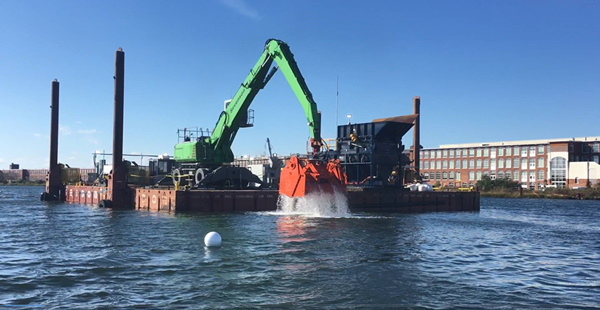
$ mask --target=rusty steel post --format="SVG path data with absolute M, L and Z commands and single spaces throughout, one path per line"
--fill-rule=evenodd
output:
M 52 82 L 51 103 L 50 153 L 49 170 L 47 175 L 45 192 L 41 196 L 41 201 L 65 200 L 63 185 L 61 181 L 61 170 L 58 161 L 58 145 L 59 123 L 59 83 L 57 79 Z
M 129 208 L 131 203 L 129 200 L 129 190 L 127 186 L 127 168 L 123 160 L 123 131 L 124 109 L 124 53 L 121 47 L 116 51 L 115 60 L 114 93 L 114 112 L 112 170 L 109 180 L 108 185 L 112 198 L 110 203 L 103 201 L 103 206 L 118 208 Z
M 413 99 L 413 114 L 416 114 L 417 116 L 414 122 L 413 135 L 413 163 L 415 167 L 415 178 L 420 179 L 420 97 L 416 95 Z

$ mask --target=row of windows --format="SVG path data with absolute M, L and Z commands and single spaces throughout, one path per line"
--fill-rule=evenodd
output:
M 544 180 L 545 174 L 545 170 L 538 170 L 536 175 L 536 171 L 520 171 L 517 170 L 513 171 L 497 171 L 496 173 L 492 172 L 491 174 L 487 171 L 468 171 L 468 180 L 472 181 L 475 180 L 481 180 L 482 176 L 489 175 L 494 179 L 509 179 L 518 180 L 524 182 L 536 180 Z M 427 173 L 426 171 L 423 175 L 425 179 L 436 180 L 461 180 L 461 173 L 452 171 L 448 172 L 438 172 Z
M 459 169 L 490 168 L 493 170 L 504 168 L 512 168 L 529 169 L 544 168 L 545 158 L 543 157 L 538 157 L 536 166 L 536 159 L 534 158 L 525 159 L 521 160 L 520 158 L 508 159 L 476 159 L 478 160 L 470 159 L 458 160 L 420 161 L 420 170 L 437 169 Z
M 584 153 L 591 153 L 589 152 L 595 153 L 599 153 L 600 147 L 600 143 L 596 142 L 592 144 L 586 143 L 582 143 L 581 146 L 581 152 Z M 573 144 L 569 144 L 569 148 L 572 153 L 574 148 Z
M 523 157 L 531 156 L 530 157 L 542 154 L 549 150 L 549 145 L 539 145 L 537 146 L 534 145 L 530 146 L 525 146 L 503 147 L 481 148 L 457 149 L 441 150 L 421 151 L 420 158 L 427 159 L 465 157 L 483 157 L 510 156 L 518 156 L 519 154 Z

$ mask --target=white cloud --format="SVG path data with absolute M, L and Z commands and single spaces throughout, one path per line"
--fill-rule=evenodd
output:
M 98 144 L 98 140 L 93 138 L 89 136 L 85 136 L 84 140 L 92 144 L 98 145 L 96 144 Z
M 65 126 L 59 124 L 59 132 L 64 135 L 70 135 L 71 133 L 71 129 L 69 127 Z
M 37 133 L 34 133 L 34 136 L 37 137 L 41 137 L 41 134 Z
M 256 10 L 252 8 L 243 0 L 221 0 L 221 3 L 232 9 L 239 14 L 250 18 L 255 20 L 259 20 L 261 18 L 257 10 Z
M 89 129 L 85 130 L 81 129 L 77 131 L 81 134 L 93 134 L 97 132 L 97 130 L 95 129 Z

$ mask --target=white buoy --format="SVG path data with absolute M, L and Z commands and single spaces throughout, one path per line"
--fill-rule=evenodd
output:
M 221 246 L 222 239 L 220 235 L 216 232 L 210 232 L 205 236 L 204 241 L 205 245 L 208 247 L 216 247 Z

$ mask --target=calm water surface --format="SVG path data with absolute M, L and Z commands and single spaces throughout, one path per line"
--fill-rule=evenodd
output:
M 164 309 L 266 308 L 313 309 L 409 308 L 418 309 L 562 308 L 600 309 L 600 201 L 517 200 L 513 199 L 481 199 L 481 213 L 391 214 L 354 214 L 345 218 L 324 218 L 262 213 L 212 215 L 170 214 L 133 211 L 121 211 L 71 204 L 48 204 L 38 201 L 42 187 L 0 187 L 0 308 L 75 309 L 157 308 Z M 215 249 L 204 248 L 203 237 L 208 231 L 217 231 L 223 236 L 223 247 Z

